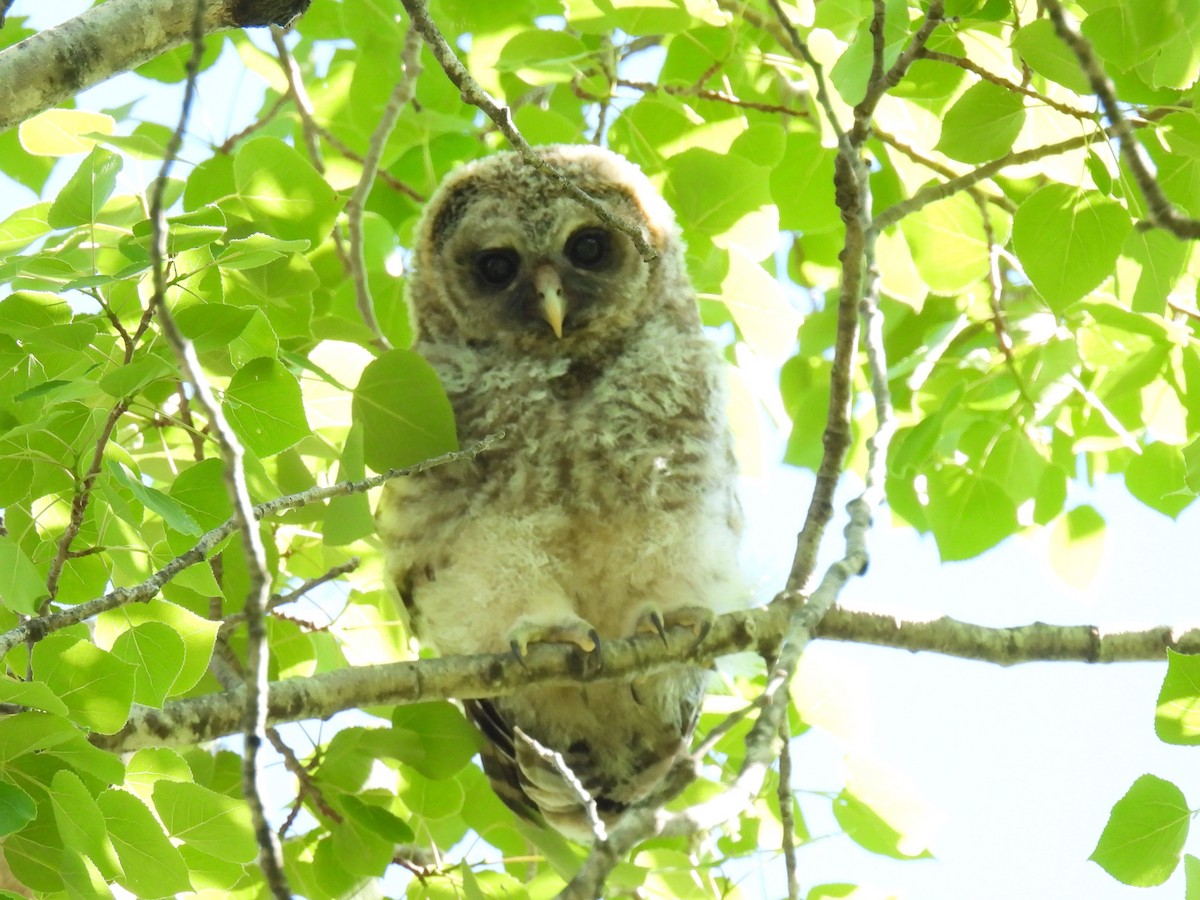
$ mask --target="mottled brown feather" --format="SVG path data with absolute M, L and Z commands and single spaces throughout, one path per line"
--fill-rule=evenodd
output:
M 703 333 L 672 213 L 647 179 L 623 158 L 599 148 L 559 146 L 539 151 L 615 213 L 639 225 L 660 256 L 645 263 L 625 236 L 613 231 L 603 265 L 584 269 L 572 263 L 565 248 L 581 228 L 603 227 L 593 214 L 512 153 L 472 162 L 451 174 L 430 201 L 420 225 L 408 287 L 418 350 L 435 368 L 448 394 L 463 444 L 503 429 L 505 441 L 472 461 L 443 466 L 387 485 L 376 517 L 391 576 L 421 640 L 448 654 L 506 651 L 514 635 L 580 634 L 593 627 L 602 640 L 630 636 L 653 610 L 667 619 L 680 610 L 722 610 L 743 599 L 735 561 L 739 523 L 730 440 L 724 411 L 723 362 Z M 509 697 L 466 703 L 468 714 L 490 743 L 480 756 L 499 797 L 521 815 L 542 819 L 575 840 L 590 840 L 593 832 L 576 792 L 520 738 L 522 733 L 558 754 L 587 790 L 606 822 L 646 795 L 688 745 L 702 702 L 706 672 L 683 666 L 629 682 L 526 688 Z M 535 266 L 553 266 L 568 307 L 561 340 L 539 316 L 529 291 Z M 480 281 L 479 254 L 497 246 L 515 255 L 521 266 L 510 287 L 499 291 Z

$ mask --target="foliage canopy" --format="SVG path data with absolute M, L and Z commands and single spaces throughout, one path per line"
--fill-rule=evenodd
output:
M 230 744 L 204 745 L 167 731 L 121 756 L 129 718 L 240 686 L 253 653 L 255 567 L 235 526 L 219 429 L 157 308 L 164 303 L 242 450 L 249 500 L 303 499 L 260 517 L 271 610 L 264 623 L 270 680 L 303 679 L 413 658 L 399 609 L 383 586 L 367 492 L 313 489 L 417 464 L 457 448 L 452 416 L 436 377 L 410 345 L 401 267 L 422 202 L 451 168 L 507 145 L 498 127 L 453 84 L 427 45 L 417 75 L 404 0 L 317 0 L 286 35 L 224 31 L 163 54 L 128 75 L 159 100 L 197 74 L 201 104 L 220 119 L 235 68 L 262 102 L 246 128 L 219 144 L 189 138 L 157 197 L 168 215 L 162 255 L 155 244 L 153 173 L 170 157 L 176 106 L 149 115 L 150 102 L 99 111 L 53 108 L 0 135 L 5 190 L 36 195 L 0 223 L 0 628 L 8 633 L 0 700 L 0 836 L 12 874 L 39 895 L 104 897 L 113 882 L 136 896 L 257 896 L 264 888 L 255 821 L 243 800 L 242 761 Z M 1106 524 L 1096 509 L 1072 501 L 1071 484 L 1116 475 L 1145 506 L 1177 518 L 1200 490 L 1200 263 L 1192 252 L 1200 206 L 1200 6 L 1188 0 L 821 0 L 516 0 L 506 3 L 430 0 L 427 12 L 484 91 L 511 109 L 513 125 L 531 143 L 602 141 L 641 166 L 677 210 L 705 322 L 727 350 L 740 452 L 749 469 L 760 464 L 767 429 L 790 429 L 784 461 L 834 479 L 842 468 L 885 491 L 893 523 L 933 535 L 943 561 L 976 557 L 1021 530 L 1051 528 L 1058 569 L 1084 579 Z M 404 866 L 413 896 L 553 896 L 579 871 L 585 850 L 514 822 L 471 761 L 477 738 L 450 702 L 378 705 L 344 728 L 276 733 L 295 780 L 286 801 L 270 803 L 291 888 L 309 898 L 348 896 Z M 764 788 L 702 842 L 664 836 L 614 863 L 605 888 L 613 895 L 737 897 L 738 859 L 808 837 L 799 805 L 773 767 Z M 1127 885 L 1161 884 L 1179 865 L 1191 817 L 1181 788 L 1148 774 L 1115 807 L 1091 857 Z M 826 802 L 844 832 L 870 853 L 920 857 L 869 792 L 848 789 Z M 1200 678 L 1189 655 L 1172 653 L 1155 724 L 1162 741 L 1196 744 Z M 752 713 L 722 734 L 673 809 L 713 798 L 745 768 Z M 749 664 L 730 667 L 700 726 L 702 735 L 761 695 L 768 675 Z M 0 49 L 33 34 L 20 15 L 0 29 Z M 1187 856 L 1188 891 L 1200 891 L 1200 861 Z M 379 172 L 357 206 L 356 189 L 374 163 Z M 850 887 L 829 884 L 809 897 L 849 896 Z M 828 450 L 843 415 L 845 447 Z M 791 738 L 807 728 L 792 709 Z

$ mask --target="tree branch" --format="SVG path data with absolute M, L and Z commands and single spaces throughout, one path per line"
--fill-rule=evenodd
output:
M 101 597 L 53 614 L 32 618 L 0 634 L 0 658 L 22 643 L 39 641 L 49 634 L 85 621 L 101 613 L 135 602 L 145 602 L 157 595 L 164 585 L 185 569 L 204 560 L 217 545 L 237 529 L 235 518 L 230 519 L 201 536 L 190 550 L 172 560 L 143 582 L 130 588 L 118 588 Z M 410 476 L 439 465 L 473 458 L 503 438 L 503 432 L 489 436 L 465 449 L 444 454 L 403 469 L 394 470 L 359 481 L 346 481 L 324 487 L 317 487 L 261 503 L 252 508 L 256 520 L 283 511 L 302 507 L 334 497 L 366 492 L 395 478 Z
M 1097 59 L 1089 42 L 1068 23 L 1059 0 L 1043 0 L 1043 4 L 1059 37 L 1075 54 L 1082 70 L 1099 100 L 1104 113 L 1118 142 L 1121 155 L 1131 172 L 1146 202 L 1148 219 L 1155 225 L 1183 238 L 1200 238 L 1200 220 L 1181 215 L 1166 197 L 1153 172 L 1145 153 L 1121 107 L 1112 82 Z
M 1037 624 L 995 629 L 945 617 L 927 622 L 901 620 L 884 615 L 834 608 L 815 626 L 813 638 L 943 655 L 1003 666 L 1040 662 L 1113 663 L 1163 661 L 1167 649 L 1190 654 L 1200 654 L 1200 627 L 1180 633 L 1167 625 L 1138 631 L 1103 634 L 1095 626 Z M 508 654 L 447 657 L 346 669 L 270 683 L 267 708 L 269 723 L 325 718 L 349 709 L 453 699 L 479 699 L 507 695 L 528 684 L 580 684 L 580 665 L 572 648 L 536 645 L 523 665 Z M 771 650 L 788 621 L 785 610 L 770 606 L 719 616 L 708 636 L 697 645 L 690 629 L 669 630 L 666 644 L 654 633 L 603 643 L 603 668 L 589 680 L 627 679 L 686 662 L 704 665 L 721 656 L 737 652 Z M 243 693 L 238 690 L 170 701 L 160 709 L 136 705 L 126 726 L 113 735 L 90 735 L 94 746 L 120 753 L 150 746 L 188 746 L 237 732 Z
M 0 133 L 84 90 L 187 43 L 191 38 L 194 4 L 185 0 L 109 0 L 84 11 L 73 19 L 39 33 L 0 52 Z M 202 31 L 205 35 L 228 28 L 288 23 L 307 8 L 309 0 L 202 0 Z
M 402 73 L 382 113 L 369 142 L 360 179 L 346 207 L 350 248 L 348 260 L 360 316 L 376 337 L 376 342 L 384 349 L 391 348 L 379 325 L 368 283 L 363 242 L 363 218 L 366 201 L 373 187 L 384 149 L 402 110 L 411 101 L 420 71 L 420 38 L 415 28 L 410 26 L 402 53 Z

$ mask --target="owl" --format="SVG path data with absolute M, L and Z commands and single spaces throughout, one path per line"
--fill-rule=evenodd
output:
M 464 165 L 449 175 L 428 203 L 417 232 L 408 288 L 416 350 L 433 366 L 448 394 L 463 445 L 502 430 L 504 439 L 472 461 L 456 462 L 387 484 L 376 517 L 388 571 L 420 640 L 445 655 L 508 652 L 523 656 L 537 643 L 564 643 L 593 659 L 601 642 L 682 624 L 701 634 L 715 613 L 736 604 L 741 594 L 736 558 L 740 518 L 720 356 L 704 334 L 672 211 L 640 170 L 617 154 L 595 146 L 540 147 L 536 152 L 613 213 L 638 227 L 658 256 L 646 262 L 630 240 L 514 153 L 502 153 Z M 522 688 L 511 696 L 465 702 L 467 714 L 486 738 L 480 758 L 495 791 L 512 810 L 583 843 L 649 793 L 689 744 L 705 691 L 706 671 L 684 664 L 633 680 Z

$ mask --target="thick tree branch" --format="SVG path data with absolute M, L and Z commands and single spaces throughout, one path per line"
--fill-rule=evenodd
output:
M 1049 661 L 1087 663 L 1163 662 L 1167 648 L 1190 654 L 1200 653 L 1200 627 L 1180 633 L 1167 625 L 1139 631 L 1102 634 L 1095 626 L 1035 624 L 1010 628 L 991 628 L 948 618 L 925 622 L 899 620 L 889 616 L 834 608 L 815 627 L 814 638 L 950 656 L 1004 666 Z M 267 718 L 273 723 L 326 718 L 345 710 L 374 706 L 503 696 L 529 684 L 579 684 L 581 665 L 571 648 L 540 645 L 532 648 L 524 666 L 509 654 L 448 657 L 355 668 L 270 683 Z M 603 667 L 591 680 L 625 679 L 688 661 L 705 664 L 722 655 L 743 651 L 771 651 L 787 623 L 786 612 L 772 606 L 720 616 L 706 639 L 696 646 L 689 630 L 669 631 L 666 646 L 657 635 L 644 635 L 603 644 Z M 172 701 L 160 709 L 135 705 L 129 723 L 114 735 L 92 735 L 95 745 L 118 753 L 148 746 L 187 746 L 237 732 L 242 693 L 234 691 Z
M 58 26 L 46 30 L 0 52 L 0 132 L 54 106 L 88 88 L 190 41 L 195 4 L 186 0 L 109 0 Z M 289 23 L 308 6 L 308 0 L 202 0 L 202 30 L 207 34 L 227 28 Z
M 269 723 L 325 718 L 348 709 L 452 699 L 469 699 L 503 696 L 529 684 L 577 684 L 585 674 L 584 662 L 571 647 L 541 644 L 531 647 L 523 661 L 508 653 L 438 658 L 346 669 L 271 683 L 267 707 Z M 603 643 L 600 669 L 590 662 L 585 669 L 591 680 L 621 679 L 652 672 L 684 661 L 707 665 L 718 656 L 777 643 L 787 621 L 787 611 L 771 607 L 722 615 L 699 644 L 690 628 L 669 629 L 665 641 L 654 633 Z M 114 735 L 92 735 L 92 742 L 115 752 L 157 745 L 191 745 L 236 732 L 245 691 L 237 690 L 168 702 L 161 710 L 137 705 L 127 725 Z
M 1023 663 L 1055 661 L 1093 663 L 1142 662 L 1164 662 L 1167 648 L 1183 653 L 1200 653 L 1200 627 L 1182 632 L 1167 626 L 1135 631 L 1104 634 L 1094 626 L 1037 623 L 1009 628 L 985 627 L 945 617 L 926 622 L 900 620 L 890 616 L 833 609 L 818 628 L 820 638 L 908 650 L 930 652 L 1005 666 Z

